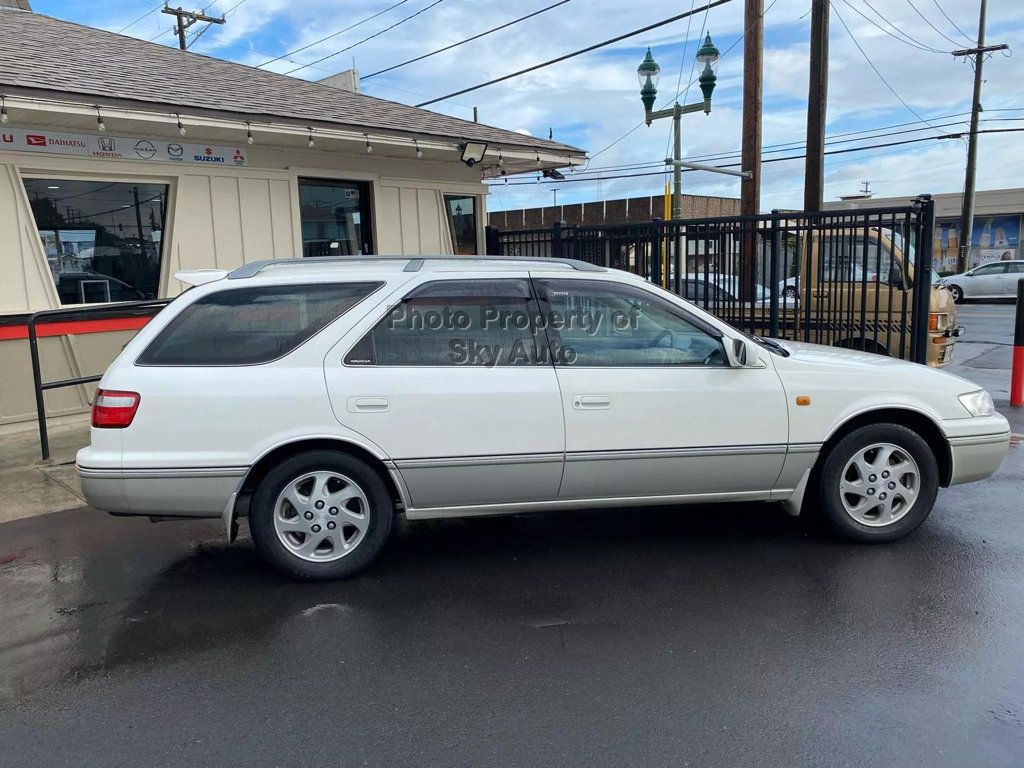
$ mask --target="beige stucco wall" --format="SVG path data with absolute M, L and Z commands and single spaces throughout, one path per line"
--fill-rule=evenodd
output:
M 302 254 L 297 180 L 301 177 L 331 178 L 369 182 L 371 188 L 373 237 L 378 254 L 444 254 L 454 252 L 441 198 L 444 193 L 479 195 L 478 246 L 482 248 L 486 189 L 476 172 L 457 162 L 441 162 L 320 150 L 303 151 L 253 146 L 247 148 L 248 167 L 218 167 L 7 152 L 0 152 L 0 314 L 26 313 L 60 306 L 22 181 L 25 177 L 90 179 L 168 184 L 170 188 L 160 287 L 161 296 L 175 296 L 184 288 L 172 275 L 180 269 L 231 268 L 258 259 L 296 257 Z M 41 340 L 45 380 L 102 372 L 131 334 L 121 333 Z M 24 340 L 0 341 L 0 423 L 35 418 L 27 344 Z M 47 393 L 47 411 L 52 414 L 85 410 L 91 393 L 80 386 Z M 189 142 L 202 142 L 204 137 L 189 135 Z

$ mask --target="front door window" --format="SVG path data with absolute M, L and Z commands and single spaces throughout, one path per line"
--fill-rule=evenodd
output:
M 303 178 L 298 182 L 303 253 L 304 257 L 339 256 L 352 256 L 374 253 L 370 223 L 370 197 L 369 184 L 364 182 Z

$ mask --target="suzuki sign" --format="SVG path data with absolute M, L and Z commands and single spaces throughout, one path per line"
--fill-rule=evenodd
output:
M 7 150 L 116 159 L 247 166 L 247 157 L 242 148 L 197 144 L 184 144 L 172 141 L 118 137 L 106 135 L 73 134 L 40 129 L 12 129 L 4 127 L 0 132 L 0 150 Z

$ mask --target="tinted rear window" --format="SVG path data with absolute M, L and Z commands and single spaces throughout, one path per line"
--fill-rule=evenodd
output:
M 280 285 L 219 291 L 200 298 L 188 306 L 157 335 L 136 361 L 139 365 L 180 366 L 223 366 L 259 364 L 279 358 L 290 352 L 381 286 L 379 282 L 335 284 Z

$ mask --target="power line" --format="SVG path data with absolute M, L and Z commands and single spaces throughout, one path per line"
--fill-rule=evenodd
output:
M 932 0 L 935 5 L 951 25 L 973 45 L 976 41 L 959 27 L 956 23 L 946 12 L 939 3 L 938 0 Z
M 163 4 L 162 3 L 155 6 L 148 11 L 125 26 L 118 30 L 119 34 L 123 33 L 128 29 L 162 8 Z
M 373 34 L 339 50 L 308 63 L 288 71 L 283 74 L 291 74 L 300 70 L 322 62 L 354 48 L 391 30 L 440 4 L 444 0 L 433 0 L 435 1 L 416 12 Z
M 569 2 L 571 0 L 558 0 L 560 1 L 526 15 L 444 47 L 386 68 L 382 69 L 361 77 L 360 79 L 364 80 L 424 59 L 449 50 L 521 22 Z
M 871 4 L 870 0 L 862 0 L 867 7 L 900 35 L 915 44 L 930 49 L 933 47 L 912 36 L 898 25 L 891 20 Z
M 732 0 L 716 0 L 707 5 L 669 18 L 578 50 L 509 74 L 414 105 L 419 108 L 456 96 L 504 81 L 551 65 L 620 41 L 657 28 L 705 10 L 725 4 Z
M 947 55 L 949 52 L 922 43 L 907 35 L 901 31 L 886 18 L 882 16 L 883 20 L 899 32 L 899 34 L 895 34 L 879 24 L 847 0 L 842 0 L 843 3 L 881 31 L 900 42 L 919 50 Z
M 835 5 L 831 5 L 832 9 L 854 44 L 865 60 L 883 83 L 893 95 L 898 99 L 903 106 L 922 122 L 932 125 L 918 113 L 905 101 L 882 74 L 863 49 L 839 12 Z
M 961 46 L 960 42 L 953 39 L 947 35 L 930 21 L 917 7 L 911 0 L 906 1 L 922 20 L 937 33 L 955 46 Z
M 884 132 L 887 127 L 882 127 L 836 135 L 826 139 L 826 145 L 832 146 L 851 142 L 866 141 L 925 130 L 930 130 L 931 126 Z M 615 170 L 619 171 L 645 168 L 664 165 L 662 160 L 641 163 L 606 166 L 581 170 L 579 174 L 595 174 Z M 792 141 L 763 147 L 763 154 L 772 154 L 802 149 L 806 146 L 803 141 Z M 741 155 L 741 150 L 692 156 L 685 158 L 691 161 L 715 161 L 735 158 Z M 962 125 L 968 121 L 961 120 L 938 124 L 944 127 Z M 848 138 L 840 137 L 859 133 L 871 133 L 874 135 Z M 946 138 L 943 135 L 925 138 Z M 1009 118 L 1013 120 L 1024 120 L 1024 118 Z
M 950 134 L 937 136 L 921 137 L 865 146 L 831 150 L 826 151 L 824 155 L 836 155 L 921 142 L 959 138 L 961 134 Z M 574 182 L 601 182 L 624 178 L 634 178 L 654 176 L 660 176 L 662 171 L 632 174 L 621 174 L 590 178 L 571 177 L 563 180 L 542 182 L 520 181 L 507 183 L 507 186 L 526 186 L 539 184 L 562 184 Z M 806 158 L 806 154 L 800 154 L 783 157 L 762 159 L 762 163 L 771 163 L 802 159 Z M 1008 129 L 989 129 L 977 131 L 979 133 L 997 133 L 1024 132 L 1024 128 L 1010 128 Z M 719 166 L 723 168 L 739 167 L 741 163 L 733 163 Z M 684 169 L 684 172 L 696 172 L 696 169 Z
M 919 120 L 834 134 L 826 136 L 826 145 L 832 145 L 854 141 L 865 141 L 924 130 L 928 130 L 931 126 L 920 127 L 895 132 L 891 129 L 917 125 Z M 618 170 L 636 169 L 661 166 L 664 161 L 653 161 L 592 167 L 579 171 L 580 175 Z M 802 149 L 805 145 L 803 140 L 795 140 L 776 144 L 766 145 L 763 149 L 765 154 L 798 149 Z M 738 150 L 692 156 L 685 159 L 696 161 L 712 161 L 737 157 L 742 153 Z M 1005 117 L 1003 118 L 985 118 L 983 122 L 1022 121 L 1024 118 Z M 935 121 L 969 115 L 970 111 L 931 118 Z M 967 120 L 959 120 L 939 125 L 945 127 L 965 124 Z M 989 109 L 988 112 L 1007 111 L 1024 111 L 1024 108 Z M 843 138 L 857 135 L 860 138 Z M 870 136 L 862 135 L 867 133 L 874 134 Z
M 270 59 L 258 65 L 258 68 L 299 53 L 333 38 L 359 26 L 409 1 L 410 0 L 402 0 L 390 6 L 349 26 L 344 28 L 313 42 Z

